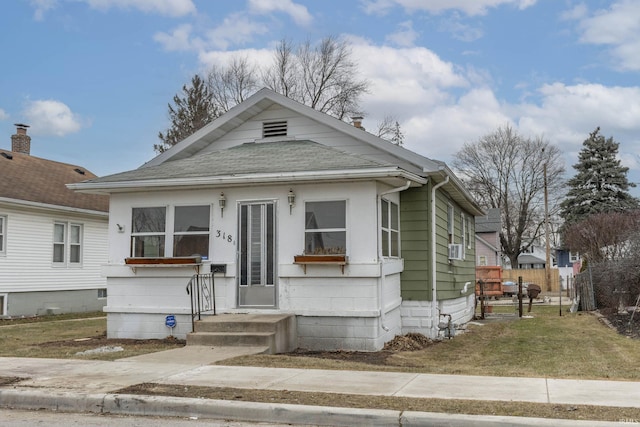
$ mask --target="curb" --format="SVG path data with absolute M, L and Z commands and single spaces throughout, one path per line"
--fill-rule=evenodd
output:
M 619 423 L 606 422 L 496 416 L 453 414 L 375 409 L 345 408 L 287 404 L 277 404 L 159 396 L 119 394 L 84 394 L 80 393 L 48 390 L 34 390 L 0 389 L 0 407 L 10 409 L 37 410 L 50 410 L 64 412 L 148 416 L 176 417 L 271 423 L 345 427 L 360 426 L 385 426 L 414 427 L 439 426 L 455 427 L 494 426 L 554 426 L 562 427 L 577 426 L 602 427 L 614 425 Z

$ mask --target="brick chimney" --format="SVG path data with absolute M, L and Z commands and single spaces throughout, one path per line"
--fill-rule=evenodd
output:
M 363 117 L 361 116 L 353 116 L 355 117 L 351 117 L 353 126 L 360 129 L 365 130 L 362 124 Z
M 14 124 L 17 128 L 16 134 L 11 136 L 11 148 L 13 152 L 26 154 L 29 155 L 30 153 L 30 147 L 31 137 L 27 135 L 27 129 L 30 125 L 22 124 Z

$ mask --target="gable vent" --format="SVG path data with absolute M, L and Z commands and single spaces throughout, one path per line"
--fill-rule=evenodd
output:
M 10 154 L 5 152 L 1 152 L 3 153 L 0 153 L 3 157 L 9 160 L 12 160 L 13 158 L 14 157 Z
M 281 136 L 287 136 L 287 121 L 285 120 L 281 121 L 265 122 L 263 124 L 263 138 Z

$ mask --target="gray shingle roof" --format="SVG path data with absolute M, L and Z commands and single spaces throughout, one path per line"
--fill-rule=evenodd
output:
M 475 229 L 476 233 L 499 232 L 501 231 L 501 212 L 499 208 L 492 208 L 487 210 L 487 215 L 483 216 L 479 216 L 475 218 Z
M 310 141 L 289 140 L 257 143 L 248 143 L 222 150 L 194 155 L 189 158 L 166 162 L 156 166 L 145 167 L 134 170 L 94 179 L 88 182 L 101 183 L 186 178 L 194 178 L 268 173 L 314 171 L 345 170 L 376 168 L 389 165 L 372 161 Z

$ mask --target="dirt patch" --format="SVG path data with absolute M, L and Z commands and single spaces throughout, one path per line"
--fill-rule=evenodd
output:
M 640 311 L 636 311 L 635 314 L 626 312 L 620 313 L 613 311 L 608 313 L 603 313 L 603 315 L 608 321 L 611 327 L 615 329 L 620 334 L 635 339 L 640 339 Z
M 92 347 L 100 347 L 124 345 L 130 346 L 154 343 L 160 345 L 166 345 L 168 348 L 184 346 L 186 342 L 185 340 L 181 340 L 174 337 L 169 337 L 162 339 L 146 340 L 148 339 L 107 339 L 106 332 L 103 334 L 89 337 L 47 342 L 38 344 L 39 347 L 51 348 L 58 347 L 72 347 L 85 348 L 89 346 Z
M 344 350 L 334 351 L 316 351 L 305 349 L 299 349 L 287 354 L 287 356 L 316 358 L 345 361 L 356 362 L 373 365 L 384 365 L 389 364 L 388 359 L 394 354 L 398 352 L 409 351 L 416 351 L 421 350 L 438 343 L 419 333 L 408 333 L 408 334 L 396 337 L 392 340 L 386 343 L 383 350 L 375 352 L 345 351 Z

